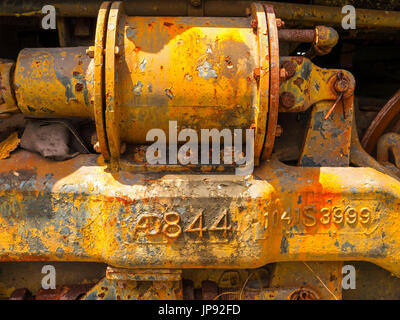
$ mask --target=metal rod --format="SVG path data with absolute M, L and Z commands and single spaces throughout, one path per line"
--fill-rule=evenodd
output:
M 279 40 L 289 42 L 313 42 L 315 38 L 315 30 L 313 29 L 279 29 L 278 34 Z
M 270 4 L 274 6 L 277 17 L 284 19 L 286 22 L 291 21 L 305 25 L 314 25 L 320 23 L 327 25 L 340 25 L 343 18 L 342 7 L 336 7 L 262 1 L 261 4 Z M 171 6 L 170 1 L 162 0 L 125 0 L 124 2 L 127 14 L 133 16 L 187 16 L 190 10 L 191 3 L 186 0 L 175 0 Z M 400 28 L 400 12 L 379 10 L 363 9 L 356 8 L 356 25 L 357 29 L 369 28 Z M 216 16 L 243 17 L 248 15 L 251 1 L 237 0 L 204 0 L 204 16 Z M 102 1 L 94 0 L 53 0 L 52 4 L 56 7 L 58 16 L 83 17 L 96 17 Z M 19 16 L 42 15 L 41 8 L 49 2 L 45 0 L 10 0 L 0 2 L 0 16 Z

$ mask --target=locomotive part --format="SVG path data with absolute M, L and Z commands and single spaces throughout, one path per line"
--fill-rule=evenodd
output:
M 371 262 L 400 278 L 399 212 L 400 204 L 400 140 L 398 124 L 388 133 L 390 126 L 397 121 L 398 98 L 392 98 L 376 117 L 363 139 L 364 150 L 358 138 L 354 95 L 356 84 L 353 74 L 346 70 L 321 68 L 314 63 L 316 57 L 330 53 L 339 40 L 339 34 L 330 27 L 319 25 L 309 29 L 289 29 L 271 5 L 263 2 L 251 4 L 248 15 L 210 17 L 192 16 L 127 16 L 123 2 L 102 2 L 98 12 L 93 46 L 81 46 L 21 49 L 15 61 L 0 59 L 0 122 L 10 121 L 18 113 L 29 121 L 6 140 L 8 158 L 0 161 L 0 263 L 45 261 L 106 264 L 107 271 L 103 278 L 73 285 L 61 285 L 51 291 L 31 291 L 28 287 L 10 290 L 9 295 L 13 300 L 26 299 L 289 299 L 293 300 L 338 299 L 342 297 L 341 281 L 343 261 Z M 143 160 L 148 131 L 156 128 L 168 133 L 173 120 L 180 129 L 191 128 L 197 133 L 204 129 L 254 130 L 254 170 L 249 175 L 232 174 L 230 166 L 152 165 Z M 71 121 L 88 120 L 90 138 L 97 139 L 93 155 Z M 305 53 L 294 56 L 279 55 L 280 44 L 290 45 L 307 42 Z M 48 157 L 46 135 L 64 144 Z M 277 120 L 295 115 L 300 125 L 293 127 Z M 82 151 L 69 149 L 68 134 L 73 134 Z M 281 136 L 296 147 L 276 150 Z M 277 4 L 279 10 L 288 13 L 283 4 Z M 376 145 L 377 161 L 371 156 Z M 286 163 L 278 156 L 287 153 Z M 12 151 L 20 144 L 25 150 Z M 45 151 L 36 153 L 38 144 Z
M 101 152 L 105 160 L 119 161 L 121 150 L 121 141 L 137 144 L 146 143 L 146 133 L 153 128 L 159 128 L 167 132 L 170 120 L 176 120 L 181 128 L 191 128 L 199 132 L 202 128 L 255 129 L 254 152 L 255 164 L 271 155 L 276 134 L 279 90 L 279 59 L 278 40 L 313 42 L 309 56 L 327 54 L 336 43 L 338 36 L 335 30 L 321 26 L 310 30 L 281 30 L 278 35 L 277 20 L 271 7 L 253 3 L 251 16 L 244 18 L 218 18 L 212 19 L 197 17 L 127 17 L 120 2 L 104 2 L 100 9 L 97 21 L 95 46 L 66 48 L 24 49 L 19 53 L 13 74 L 10 62 L 3 63 L 2 76 L 11 80 L 4 93 L 8 96 L 15 95 L 16 101 L 12 100 L 3 111 L 6 115 L 18 105 L 19 110 L 28 116 L 45 117 L 86 117 L 95 119 Z M 285 95 L 281 93 L 281 104 L 286 105 L 282 99 Z M 311 79 L 305 79 L 306 83 L 311 83 Z
M 30 116 L 85 117 L 95 118 L 101 151 L 105 159 L 119 158 L 121 140 L 133 143 L 146 143 L 146 132 L 153 128 L 159 128 L 168 131 L 169 120 L 176 120 L 180 126 L 199 130 L 203 128 L 255 128 L 255 158 L 260 159 L 266 134 L 266 155 L 271 154 L 277 119 L 277 109 L 279 56 L 277 49 L 277 31 L 274 13 L 264 12 L 264 7 L 258 4 L 253 5 L 253 15 L 247 18 L 219 18 L 213 19 L 189 17 L 129 17 L 124 14 L 121 2 L 103 3 L 99 13 L 96 32 L 95 47 L 35 49 L 25 49 L 20 52 L 16 63 L 14 77 L 15 94 L 20 111 Z

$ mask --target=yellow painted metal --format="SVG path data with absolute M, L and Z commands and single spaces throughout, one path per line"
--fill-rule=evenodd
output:
M 335 91 L 335 82 L 337 79 L 336 75 L 339 73 L 343 73 L 344 78 L 348 81 L 349 87 L 345 94 L 345 98 L 352 96 L 355 88 L 355 80 L 353 75 L 346 70 L 321 68 L 313 64 L 309 59 L 302 57 L 281 57 L 281 63 L 288 62 L 292 62 L 296 69 L 294 76 L 287 80 L 280 82 L 279 88 L 280 94 L 287 92 L 291 93 L 295 99 L 292 107 L 284 107 L 281 103 L 280 105 L 279 112 L 302 112 L 306 110 L 316 103 L 322 101 L 330 101 L 332 104 L 337 98 L 339 93 Z M 342 112 L 342 107 L 340 103 L 337 108 L 336 112 Z
M 0 115 L 10 113 L 16 113 L 20 112 L 16 104 L 16 103 L 12 88 L 12 73 L 14 70 L 15 64 L 13 61 L 5 59 L 0 59 Z
M 123 269 L 119 268 L 107 267 L 106 278 L 111 280 L 126 281 L 182 281 L 182 270 L 178 269 Z
M 195 129 L 206 128 L 250 128 L 255 123 L 255 116 L 260 112 L 266 112 L 267 104 L 259 109 L 257 105 L 257 84 L 253 74 L 255 69 L 259 67 L 257 38 L 253 31 L 250 18 L 241 18 L 237 19 L 227 18 L 170 17 L 160 18 L 128 17 L 124 34 L 124 49 L 125 63 L 120 65 L 119 77 L 122 102 L 121 133 L 123 139 L 131 138 L 135 142 L 144 141 L 147 131 L 151 128 L 160 128 L 168 132 L 169 120 L 177 120 L 179 128 L 191 128 Z
M 82 300 L 182 300 L 182 281 L 156 281 L 152 282 L 146 281 L 124 281 L 112 280 L 104 278 L 96 284 L 89 292 L 82 297 Z
M 120 97 L 126 89 L 118 80 L 119 68 L 119 63 L 118 59 L 119 53 L 118 39 L 119 37 L 118 32 L 121 26 L 124 22 L 124 16 L 122 2 L 112 2 L 108 18 L 107 33 L 105 55 L 105 97 L 106 101 L 105 114 L 106 133 L 110 155 L 111 165 L 113 170 L 118 170 L 119 166 L 120 148 L 121 141 L 120 136 L 120 119 L 121 110 Z
M 5 159 L 9 157 L 11 152 L 15 150 L 18 146 L 20 142 L 20 140 L 18 137 L 18 131 L 15 131 L 8 137 L 4 140 L 0 142 L 0 159 Z
M 400 185 L 398 181 L 370 168 L 309 168 L 289 167 L 275 161 L 270 161 L 256 169 L 254 178 L 245 179 L 235 175 L 171 175 L 137 174 L 123 171 L 113 176 L 106 167 L 95 164 L 97 157 L 92 154 L 63 162 L 63 166 L 28 152 L 19 151 L 10 159 L 2 160 L 0 171 L 0 261 L 20 261 L 39 260 L 104 262 L 117 267 L 137 268 L 256 268 L 272 262 L 283 261 L 349 261 L 359 260 L 372 262 L 400 276 L 400 264 L 398 211 L 400 206 Z M 210 193 L 214 201 L 208 201 Z
M 255 3 L 251 6 L 252 12 L 252 16 L 255 17 L 257 23 L 257 27 L 259 58 L 259 68 L 255 75 L 259 77 L 259 88 L 257 94 L 257 101 L 256 105 L 267 110 L 268 110 L 269 105 L 270 67 L 270 58 L 269 49 L 270 45 L 268 36 L 267 17 L 264 8 L 260 3 Z M 254 141 L 255 149 L 255 155 L 261 154 L 266 136 L 261 134 L 257 134 Z M 267 117 L 267 113 L 259 110 L 258 114 L 257 123 L 261 130 L 261 132 L 266 132 Z
M 72 48 L 23 49 L 18 56 L 14 77 L 14 84 L 16 97 L 18 106 L 22 113 L 33 116 L 56 116 L 61 117 L 66 116 L 89 117 L 94 117 L 93 101 L 92 96 L 93 92 L 94 74 L 94 61 L 89 58 L 86 54 L 86 47 L 76 47 Z
M 100 8 L 97 20 L 94 53 L 94 94 L 94 111 L 97 135 L 101 152 L 105 160 L 109 160 L 110 158 L 108 144 L 106 134 L 104 113 L 105 115 L 105 100 L 104 83 L 105 81 L 103 71 L 104 73 L 104 54 L 108 13 L 111 3 L 112 2 L 103 2 Z
M 267 19 L 269 42 L 269 55 L 270 65 L 269 69 L 270 85 L 270 89 L 268 90 L 269 100 L 269 110 L 266 134 L 264 140 L 264 146 L 262 156 L 262 160 L 270 159 L 273 149 L 276 132 L 276 126 L 278 119 L 279 91 L 279 53 L 278 32 L 275 14 L 272 6 L 264 5 Z
M 15 76 L 16 94 L 19 107 L 23 113 L 39 116 L 75 116 L 96 118 L 98 134 L 106 160 L 109 156 L 118 162 L 121 140 L 133 143 L 146 143 L 146 133 L 155 127 L 168 132 L 169 120 L 177 121 L 178 129 L 189 128 L 196 130 L 205 129 L 255 129 L 255 159 L 256 165 L 260 157 L 264 141 L 269 100 L 270 79 L 269 40 L 263 7 L 258 4 L 253 4 L 253 17 L 241 18 L 165 17 L 128 17 L 123 13 L 119 2 L 114 2 L 109 12 L 105 56 L 105 89 L 104 124 L 100 115 L 100 88 L 103 82 L 101 70 L 102 58 L 100 54 L 103 28 L 98 24 L 95 47 L 88 50 L 89 56 L 95 56 L 93 61 L 83 53 L 85 48 L 33 49 L 24 49 L 18 57 Z M 259 28 L 253 29 L 252 21 L 255 17 Z M 100 11 L 100 21 L 105 14 L 104 7 Z

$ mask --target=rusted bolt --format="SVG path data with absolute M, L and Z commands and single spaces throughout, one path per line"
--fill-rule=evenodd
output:
M 276 19 L 276 24 L 278 29 L 281 28 L 285 27 L 285 22 L 279 18 Z
M 114 52 L 115 50 L 115 55 L 117 56 L 121 56 L 119 55 L 121 54 L 119 46 L 116 46 Z
M 284 81 L 294 76 L 296 72 L 296 65 L 291 61 L 285 61 L 283 64 L 281 69 L 280 70 L 280 77 L 281 81 Z
M 285 68 L 280 68 L 279 72 L 279 76 L 281 81 L 285 81 L 287 78 L 288 74 Z
M 300 288 L 292 292 L 289 296 L 289 300 L 319 300 L 319 298 L 316 293 L 309 289 L 304 288 Z
M 75 91 L 78 92 L 83 90 L 84 86 L 82 83 L 76 83 L 75 87 Z
M 337 92 L 341 93 L 347 91 L 349 87 L 349 83 L 347 79 L 343 78 L 338 80 L 334 83 L 334 87 Z
M 252 19 L 251 22 L 251 26 L 255 31 L 257 28 L 258 24 L 256 19 Z
M 260 79 L 260 68 L 255 68 L 253 71 L 253 75 L 254 79 L 258 82 Z
M 276 128 L 275 135 L 276 137 L 280 137 L 283 133 L 283 131 L 282 127 L 278 124 Z
M 96 153 L 101 153 L 100 143 L 98 142 L 97 142 L 93 145 L 93 149 L 94 149 Z
M 86 50 L 87 57 L 88 55 L 90 58 L 94 58 L 94 50 L 95 50 L 94 46 L 91 46 L 87 49 Z
M 293 94 L 289 92 L 284 92 L 280 94 L 280 103 L 283 107 L 287 108 L 290 108 L 294 106 L 295 102 L 295 98 Z

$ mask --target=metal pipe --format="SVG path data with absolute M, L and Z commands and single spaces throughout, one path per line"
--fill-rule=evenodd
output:
M 336 7 L 262 1 L 261 4 L 270 4 L 274 6 L 277 17 L 304 25 L 313 25 L 321 23 L 329 25 L 340 25 L 343 18 L 342 7 Z M 127 14 L 134 16 L 186 16 L 190 10 L 191 4 L 186 0 L 176 0 L 172 6 L 169 1 L 155 0 L 142 1 L 138 0 L 125 0 L 124 2 Z M 357 29 L 370 28 L 400 28 L 400 12 L 394 11 L 375 10 L 367 9 L 356 9 L 356 21 Z M 251 1 L 238 0 L 203 0 L 204 16 L 217 16 L 242 17 L 249 14 Z M 59 16 L 82 17 L 96 17 L 101 2 L 94 0 L 83 0 L 73 1 L 55 0 L 51 3 L 56 7 Z M 42 15 L 41 8 L 49 2 L 42 0 L 37 1 L 25 0 L 19 1 L 15 0 L 11 1 L 2 1 L 0 4 L 0 16 L 19 16 Z
M 269 4 L 273 6 L 277 17 L 286 21 L 284 22 L 292 21 L 302 25 L 313 25 L 322 23 L 326 25 L 340 25 L 344 16 L 342 13 L 342 8 L 338 7 L 311 5 L 291 3 L 285 3 L 266 1 L 261 1 L 262 4 Z M 356 8 L 356 23 L 357 29 L 366 28 L 400 28 L 400 12 L 394 11 L 375 10 L 367 9 L 360 9 Z M 245 15 L 248 10 L 249 5 L 249 1 L 215 0 L 206 0 L 204 12 L 208 16 L 217 16 L 221 15 L 232 16 Z
M 313 42 L 315 38 L 315 30 L 311 29 L 282 29 L 278 31 L 279 40 L 287 42 Z

